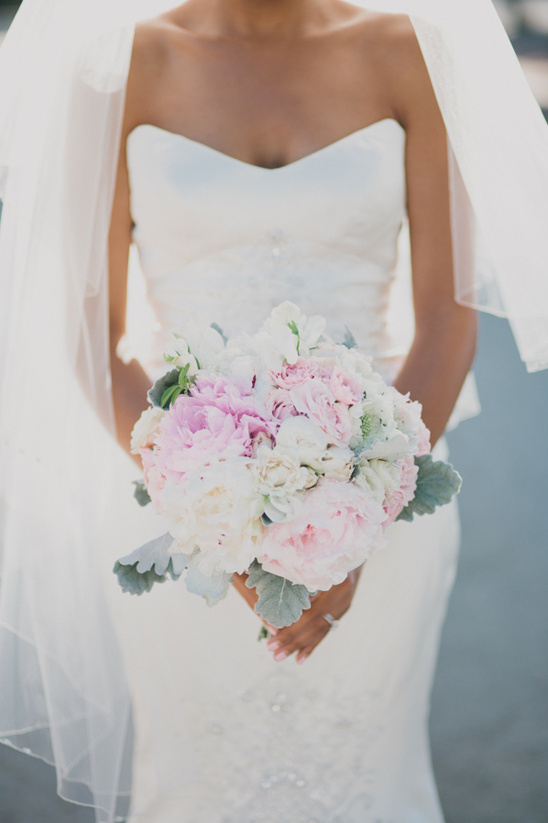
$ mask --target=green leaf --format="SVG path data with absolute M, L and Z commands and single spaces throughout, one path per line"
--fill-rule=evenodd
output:
M 143 481 L 133 481 L 133 485 L 135 486 L 134 497 L 140 506 L 144 507 L 150 503 L 151 499 L 147 489 Z
M 263 640 L 267 640 L 269 638 L 270 634 L 267 629 L 266 626 L 262 625 L 257 638 L 259 642 Z
M 462 479 L 449 463 L 442 461 L 434 461 L 431 454 L 414 458 L 419 469 L 415 496 L 396 518 L 398 520 L 412 521 L 414 515 L 432 514 L 436 507 L 449 503 L 453 496 L 461 490 Z
M 173 542 L 172 536 L 167 533 L 155 539 L 140 547 L 128 555 L 116 561 L 113 570 L 123 591 L 135 595 L 140 595 L 151 590 L 154 584 L 165 582 L 169 576 L 173 579 L 177 579 L 185 569 L 188 561 L 186 556 L 181 553 L 171 555 L 169 550 Z
M 162 396 L 161 400 L 161 404 L 162 408 L 167 408 L 174 399 L 174 395 L 180 393 L 178 384 L 170 387 L 166 390 Z
M 255 560 L 248 571 L 247 588 L 256 588 L 259 598 L 254 608 L 255 612 L 264 620 L 275 628 L 281 628 L 290 625 L 298 620 L 303 611 L 310 608 L 309 592 L 305 586 L 292 583 L 286 579 L 263 570 L 262 566 Z
M 185 583 L 188 591 L 203 597 L 208 606 L 213 606 L 227 595 L 232 578 L 231 574 L 223 572 L 213 575 L 209 577 L 205 575 L 197 568 L 194 557 L 192 555 L 188 561 L 188 565 L 185 579 Z
M 177 385 L 178 383 L 179 370 L 175 368 L 168 372 L 156 381 L 148 393 L 148 397 L 150 401 L 154 406 L 163 408 L 161 400 L 167 388 Z

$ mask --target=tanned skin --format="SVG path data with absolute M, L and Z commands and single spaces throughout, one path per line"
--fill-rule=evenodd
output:
M 132 229 L 125 147 L 128 135 L 136 126 L 147 123 L 185 136 L 246 163 L 274 169 L 293 162 L 381 119 L 395 118 L 405 130 L 407 202 L 411 239 L 415 333 L 412 346 L 395 382 L 396 388 L 422 403 L 424 421 L 431 431 L 433 444 L 442 434 L 475 354 L 476 314 L 454 302 L 446 132 L 413 28 L 407 16 L 371 13 L 339 0 L 190 0 L 182 6 L 137 26 L 130 70 L 109 242 L 111 363 L 118 440 L 128 451 L 131 431 L 142 410 L 150 381 L 137 360 L 125 364 L 116 356 L 116 347 L 125 330 L 128 258 Z M 311 608 L 292 626 L 274 632 L 268 646 L 278 660 L 295 653 L 302 663 L 330 631 L 324 613 L 340 619 L 350 607 L 362 568 L 351 573 L 343 583 L 314 597 Z M 254 591 L 245 588 L 245 575 L 235 575 L 233 585 L 252 608 L 257 599 Z

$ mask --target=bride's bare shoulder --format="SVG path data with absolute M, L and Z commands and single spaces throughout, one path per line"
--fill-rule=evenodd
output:
M 359 41 L 362 53 L 366 59 L 373 59 L 387 67 L 393 67 L 397 72 L 412 67 L 420 57 L 420 50 L 413 25 L 408 15 L 402 14 L 366 11 L 356 17 L 352 26 L 353 34 Z
M 185 38 L 185 31 L 173 22 L 167 14 L 137 23 L 135 30 L 130 68 L 128 78 L 126 101 L 126 124 L 128 132 L 137 125 L 144 123 L 155 122 L 158 107 L 161 103 L 161 91 L 170 72 L 174 55 L 185 51 L 185 42 L 189 37 Z
M 377 74 L 393 103 L 397 118 L 404 124 L 417 110 L 433 109 L 434 97 L 431 83 L 414 27 L 408 15 L 387 13 L 370 13 L 369 17 L 363 20 L 361 31 L 363 60 L 369 62 L 374 62 Z

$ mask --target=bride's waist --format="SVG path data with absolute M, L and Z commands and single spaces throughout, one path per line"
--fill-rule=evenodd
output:
M 327 332 L 334 340 L 343 341 L 349 330 L 361 348 L 376 360 L 394 359 L 404 353 L 401 346 L 397 346 L 388 330 L 388 315 L 394 260 L 379 262 L 317 250 L 318 254 L 296 254 L 296 247 L 286 248 L 280 243 L 267 255 L 259 248 L 249 249 L 246 255 L 241 248 L 197 260 L 179 261 L 170 267 L 168 260 L 141 254 L 141 265 L 145 276 L 148 300 L 153 309 L 159 329 L 155 349 L 171 330 L 184 334 L 184 324 L 189 320 L 218 325 L 228 337 L 244 330 L 253 333 L 276 305 L 288 300 L 297 304 L 307 316 L 322 314 L 327 320 Z

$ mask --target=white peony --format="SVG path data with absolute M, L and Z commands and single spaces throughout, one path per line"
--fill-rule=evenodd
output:
M 257 493 L 254 476 L 249 461 L 244 458 L 222 461 L 188 477 L 179 489 L 178 505 L 172 497 L 172 515 L 176 513 L 176 521 L 169 529 L 177 543 L 177 550 L 190 555 L 197 547 L 199 551 L 195 558 L 195 566 L 203 575 L 212 576 L 223 572 L 230 573 L 243 573 L 251 564 L 259 551 L 262 534 L 261 516 L 263 511 L 263 498 Z
M 253 468 L 257 491 L 266 498 L 264 510 L 266 515 L 274 522 L 278 522 L 295 514 L 301 502 L 302 494 L 305 490 L 314 486 L 317 481 L 317 474 L 309 468 L 300 465 L 299 461 L 293 456 L 277 448 L 271 449 L 262 445 L 257 452 L 257 458 Z
M 278 451 L 293 456 L 300 465 L 309 466 L 313 468 L 320 463 L 322 457 L 328 446 L 328 437 L 313 421 L 304 416 L 295 416 L 288 418 L 282 422 L 276 436 L 276 447 Z
M 154 436 L 166 412 L 161 408 L 152 406 L 144 410 L 134 426 L 131 436 L 130 451 L 134 454 L 138 454 L 141 449 L 150 448 L 154 445 Z

